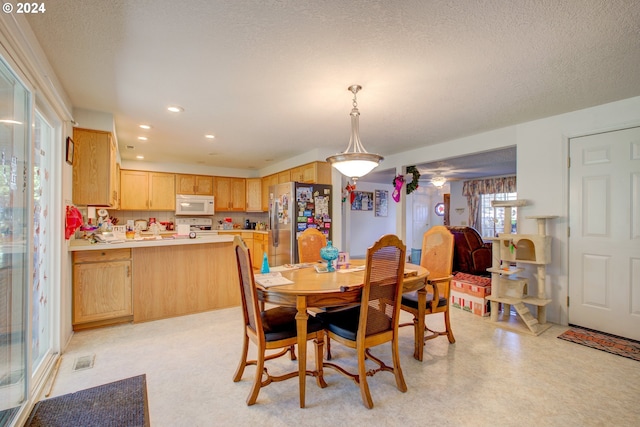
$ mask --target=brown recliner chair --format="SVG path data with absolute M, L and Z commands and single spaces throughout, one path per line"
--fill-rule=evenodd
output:
M 481 276 L 489 276 L 490 274 L 486 270 L 492 266 L 492 254 L 491 243 L 484 243 L 478 231 L 471 227 L 465 226 L 447 226 L 447 228 L 454 236 L 455 245 L 453 265 L 453 272 L 461 272 Z

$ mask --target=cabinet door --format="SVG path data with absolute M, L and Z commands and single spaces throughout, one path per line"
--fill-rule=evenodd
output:
M 126 170 L 121 170 L 121 181 L 120 185 L 121 189 L 120 209 L 125 210 L 145 210 L 149 209 L 149 173 L 144 171 Z
M 77 128 L 74 128 L 73 136 L 74 144 L 74 158 L 72 183 L 73 187 L 72 199 L 74 204 L 81 205 L 112 206 L 114 202 L 115 179 L 114 175 L 116 159 L 114 146 L 109 132 Z
M 231 198 L 232 194 L 231 189 L 231 178 L 223 177 L 215 177 L 214 182 L 214 186 L 215 190 L 214 194 L 215 210 L 216 212 L 221 211 L 229 211 L 231 204 Z
M 215 187 L 215 207 L 216 211 L 245 211 L 246 201 L 246 183 L 244 178 L 215 177 L 214 183 Z
M 121 173 L 120 164 L 116 164 L 116 170 L 115 174 L 116 178 L 115 189 L 115 202 L 112 208 L 116 209 L 120 209 L 120 201 L 121 197 L 120 188 L 121 177 L 120 176 Z
M 253 268 L 259 270 L 261 269 L 263 259 L 263 255 L 266 251 L 265 236 L 264 234 L 256 233 L 254 236 L 252 256 Z
M 213 181 L 213 177 L 211 176 L 198 175 L 195 179 L 195 190 L 196 188 L 195 194 L 200 195 L 214 195 Z
M 149 175 L 149 209 L 158 210 L 175 210 L 176 193 L 175 190 L 175 174 L 151 172 Z
M 231 204 L 231 211 L 245 211 L 246 207 L 246 180 L 243 178 L 233 178 L 231 184 L 232 197 Z
M 131 260 L 110 262 L 75 264 L 73 268 L 73 325 L 89 322 L 107 320 L 120 317 L 133 315 L 132 304 Z
M 291 182 L 291 177 L 290 170 L 288 170 L 280 172 L 277 174 L 278 182 L 279 183 Z
M 196 188 L 196 176 L 194 175 L 176 174 L 175 178 L 176 180 L 176 193 L 178 194 L 191 195 L 195 194 Z
M 246 212 L 257 212 L 262 210 L 262 180 L 259 178 L 250 178 L 246 180 Z
M 290 179 L 291 181 L 300 182 L 304 182 L 303 180 L 304 166 L 298 166 L 300 167 L 293 168 L 289 170 L 290 175 Z

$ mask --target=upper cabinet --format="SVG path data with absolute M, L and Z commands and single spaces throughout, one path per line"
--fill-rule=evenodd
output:
M 290 175 L 291 181 L 306 183 L 331 184 L 331 167 L 329 163 L 325 162 L 313 162 L 291 169 L 290 170 Z
M 262 180 L 259 178 L 246 178 L 246 212 L 262 212 Z
M 75 205 L 89 205 L 111 207 L 117 207 L 118 201 L 117 153 L 111 132 L 74 128 L 73 137 L 74 145 L 73 190 L 72 200 Z
M 246 203 L 246 178 L 219 177 L 214 177 L 215 212 L 228 211 L 245 211 Z
M 273 174 L 262 178 L 262 211 L 268 212 L 269 208 L 269 189 L 270 187 L 278 184 L 278 178 L 277 174 Z
M 214 195 L 213 180 L 213 176 L 179 174 L 178 174 L 176 176 L 176 194 L 197 195 Z
M 293 181 L 291 179 L 291 177 L 290 170 L 286 170 L 278 173 L 277 174 L 278 183 L 284 183 Z
M 120 210 L 166 210 L 171 211 L 175 210 L 175 175 L 170 173 L 151 172 L 131 170 L 121 170 L 121 189 Z

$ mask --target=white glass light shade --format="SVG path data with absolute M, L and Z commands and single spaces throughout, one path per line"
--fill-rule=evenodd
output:
M 435 177 L 431 178 L 431 182 L 434 186 L 438 188 L 442 188 L 446 182 L 446 178 L 442 176 L 433 176 Z
M 367 153 L 343 153 L 341 154 L 337 154 L 326 159 L 327 161 L 341 173 L 346 176 L 352 178 L 358 178 L 367 174 L 376 167 L 383 158 L 379 155 Z

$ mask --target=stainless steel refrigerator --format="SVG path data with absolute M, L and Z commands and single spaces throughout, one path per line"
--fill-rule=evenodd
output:
M 269 187 L 269 244 L 268 251 L 269 265 L 274 266 L 298 262 L 297 236 L 307 228 L 311 227 L 316 228 L 327 236 L 327 240 L 331 239 L 332 218 L 331 213 L 331 203 L 332 189 L 331 185 L 319 184 L 307 184 L 295 182 L 288 182 Z

